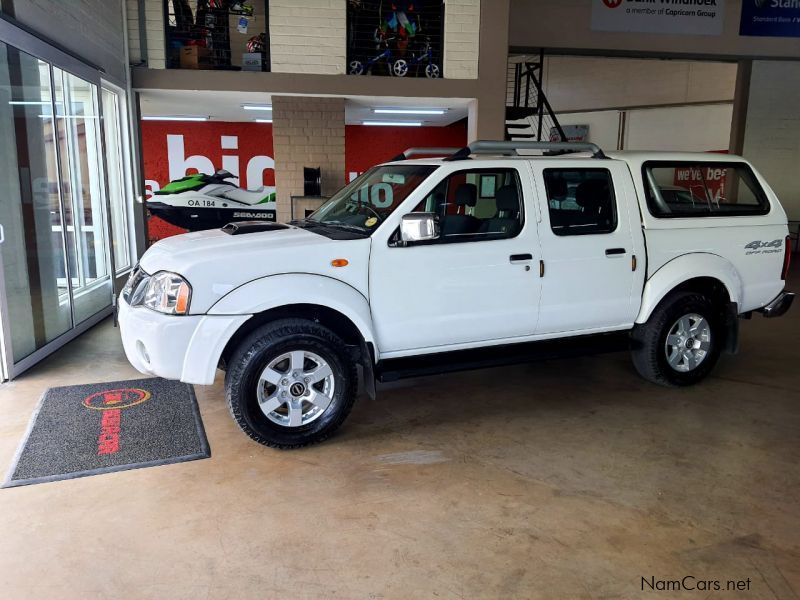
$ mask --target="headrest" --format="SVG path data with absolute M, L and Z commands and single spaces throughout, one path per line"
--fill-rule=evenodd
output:
M 496 207 L 498 211 L 514 211 L 519 210 L 519 201 L 517 187 L 516 185 L 506 185 L 499 188 L 496 193 Z
M 465 206 L 474 207 L 477 203 L 477 187 L 475 184 L 465 183 L 460 185 L 456 188 L 455 197 L 455 204 L 458 206 Z
M 568 195 L 568 186 L 567 181 L 565 178 L 557 176 L 547 180 L 547 186 L 550 199 L 563 198 Z
M 608 182 L 601 179 L 594 179 L 585 181 L 578 185 L 575 192 L 575 200 L 577 204 L 583 208 L 592 209 L 600 205 L 601 202 L 608 199 Z

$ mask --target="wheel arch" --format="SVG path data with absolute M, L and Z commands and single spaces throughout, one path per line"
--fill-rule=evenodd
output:
M 635 321 L 638 324 L 644 323 L 667 296 L 677 291 L 688 291 L 700 293 L 708 297 L 722 308 L 732 303 L 741 305 L 743 284 L 739 275 L 732 263 L 719 255 L 707 253 L 692 253 L 675 258 L 664 265 L 649 278 L 645 284 L 639 313 Z
M 377 352 L 370 308 L 367 299 L 360 291 L 343 281 L 322 275 L 297 273 L 271 276 L 252 281 L 230 292 L 209 309 L 209 314 L 248 314 L 253 315 L 240 326 L 226 344 L 221 356 L 222 360 L 230 356 L 230 350 L 250 332 L 267 322 L 282 318 L 305 318 L 321 323 L 339 335 L 346 343 L 363 349 L 371 346 L 373 357 Z
M 237 346 L 253 331 L 267 323 L 286 318 L 297 318 L 310 320 L 327 327 L 343 340 L 349 346 L 353 346 L 356 358 L 361 359 L 360 350 L 363 344 L 373 344 L 372 340 L 367 342 L 358 326 L 346 315 L 325 305 L 308 303 L 299 303 L 277 306 L 257 313 L 242 324 L 226 343 L 220 358 L 220 363 L 224 365 Z

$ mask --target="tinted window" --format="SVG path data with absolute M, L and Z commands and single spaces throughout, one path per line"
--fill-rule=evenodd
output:
M 696 217 L 764 214 L 769 211 L 769 205 L 765 195 L 749 167 L 741 163 L 719 162 L 658 162 L 645 163 L 644 170 L 646 197 L 649 210 L 656 217 Z
M 431 194 L 416 207 L 415 211 L 436 213 L 440 218 L 441 242 L 472 241 L 515 237 L 521 229 L 523 221 L 523 209 L 521 188 L 516 170 L 510 169 L 476 169 L 453 173 L 438 184 Z
M 606 233 L 613 231 L 616 227 L 616 214 L 614 190 L 610 172 L 605 169 L 590 168 L 582 169 L 545 169 L 544 176 L 551 227 L 555 235 L 576 235 Z

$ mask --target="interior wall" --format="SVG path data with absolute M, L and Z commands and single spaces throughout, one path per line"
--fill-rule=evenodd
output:
M 83 59 L 100 67 L 113 78 L 122 83 L 128 81 L 128 67 L 125 59 L 124 16 L 124 8 L 123 0 L 108 0 L 104 2 L 85 0 L 15 0 L 13 4 L 14 18 L 46 38 L 64 47 Z
M 793 38 L 739 36 L 739 24 L 743 0 L 726 0 L 723 35 L 681 35 L 626 32 L 622 33 L 595 31 L 591 30 L 591 0 L 511 0 L 511 11 L 509 45 L 513 48 L 531 48 L 624 51 L 636 53 L 659 53 L 716 56 L 745 57 L 777 57 L 800 58 L 800 39 Z
M 620 130 L 620 113 L 625 113 L 625 133 L 623 139 L 623 150 L 685 151 L 723 151 L 728 148 L 733 104 L 723 104 L 699 105 L 676 107 L 661 107 L 648 109 L 592 111 L 557 115 L 561 125 L 589 125 L 589 140 L 607 150 L 617 149 Z
M 800 220 L 800 184 L 797 173 L 800 162 L 800 68 L 800 62 L 754 61 L 752 66 L 744 140 L 743 155 L 750 160 L 767 180 L 778 196 L 791 219 Z
M 556 111 L 579 111 L 583 110 L 726 101 L 733 101 L 737 68 L 737 63 L 574 56 L 546 56 L 543 77 L 544 90 L 551 105 Z

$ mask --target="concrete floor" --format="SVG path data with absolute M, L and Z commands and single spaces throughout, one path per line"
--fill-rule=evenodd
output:
M 240 433 L 226 411 L 220 382 L 196 390 L 213 454 L 211 459 L 0 491 L 0 596 L 6 598 L 376 598 L 643 598 L 641 578 L 751 580 L 749 594 L 721 593 L 711 597 L 797 598 L 800 593 L 800 393 L 797 374 L 800 306 L 781 319 L 744 321 L 741 354 L 724 358 L 712 378 L 694 389 L 664 390 L 639 380 L 625 354 L 496 369 L 402 382 L 382 388 L 377 403 L 362 397 L 340 434 L 325 444 L 301 451 L 281 452 L 260 447 Z M 138 377 L 123 357 L 117 331 L 107 321 L 16 381 L 0 387 L 0 469 L 9 464 L 40 394 L 47 386 Z M 707 598 L 706 592 L 659 595 Z

